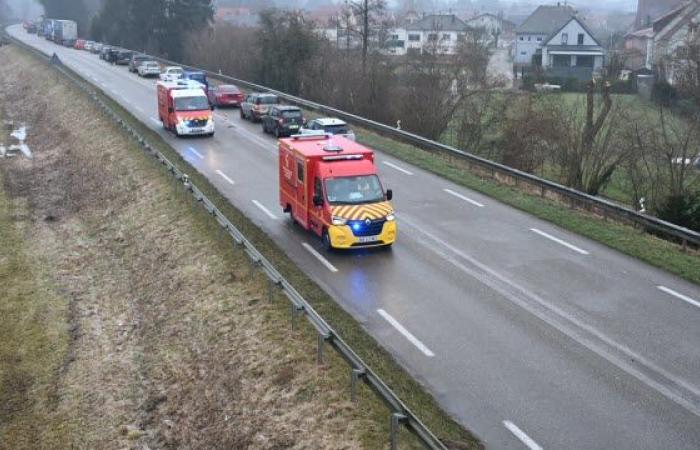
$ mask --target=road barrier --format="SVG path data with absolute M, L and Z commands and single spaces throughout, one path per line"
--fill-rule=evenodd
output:
M 211 78 L 236 84 L 250 90 L 272 93 L 289 103 L 326 115 L 338 117 L 348 122 L 372 131 L 382 136 L 413 145 L 425 150 L 454 158 L 467 164 L 470 170 L 477 172 L 481 176 L 486 176 L 503 183 L 536 193 L 544 197 L 564 203 L 571 208 L 586 211 L 607 219 L 631 225 L 658 236 L 681 244 L 684 250 L 689 245 L 700 249 L 700 233 L 639 212 L 605 199 L 587 194 L 551 181 L 512 168 L 447 145 L 408 132 L 328 106 L 302 99 L 267 87 L 219 73 L 181 64 L 157 57 L 152 58 L 166 65 L 180 66 L 189 70 L 203 71 Z
M 390 411 L 390 443 L 392 449 L 398 449 L 398 433 L 401 425 L 416 436 L 425 447 L 434 450 L 447 450 L 446 446 L 436 437 L 322 317 L 315 310 L 306 300 L 255 247 L 181 170 L 151 144 L 118 113 L 103 100 L 96 90 L 92 89 L 90 83 L 81 79 L 79 75 L 63 65 L 58 57 L 45 54 L 39 50 L 11 37 L 16 44 L 43 58 L 89 96 L 110 117 L 137 141 L 146 152 L 158 160 L 175 179 L 193 196 L 193 208 L 199 204 L 215 219 L 218 224 L 231 238 L 235 249 L 240 248 L 248 255 L 252 265 L 251 274 L 259 270 L 267 276 L 267 294 L 269 301 L 274 301 L 275 291 L 281 291 L 290 302 L 290 312 L 292 327 L 297 326 L 297 316 L 303 315 L 318 333 L 317 363 L 323 363 L 324 346 L 329 345 L 350 365 L 351 398 L 355 400 L 357 382 L 362 381 L 383 401 Z

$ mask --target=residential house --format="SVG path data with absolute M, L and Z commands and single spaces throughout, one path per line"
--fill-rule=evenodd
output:
M 669 11 L 674 9 L 683 4 L 684 0 L 638 0 L 637 13 L 635 23 L 635 31 L 651 27 L 653 22 L 658 18 L 665 14 Z
M 493 44 L 497 46 L 502 43 L 511 43 L 514 37 L 515 24 L 505 19 L 501 16 L 488 13 L 483 13 L 465 21 L 467 26 L 476 30 L 481 30 L 489 36 Z
M 697 47 L 700 37 L 700 4 L 694 1 L 689 1 L 654 21 L 652 28 L 653 32 L 653 40 L 648 57 L 652 62 L 652 68 L 658 76 L 664 79 L 671 84 L 677 83 L 680 71 L 687 63 L 688 45 L 692 44 Z
M 516 68 L 522 73 L 540 67 L 550 76 L 569 78 L 589 79 L 603 69 L 605 58 L 605 51 L 583 20 L 571 6 L 559 4 L 555 6 L 541 6 L 516 30 L 515 53 L 514 60 Z
M 453 14 L 435 14 L 427 15 L 420 19 L 409 22 L 404 22 L 390 31 L 386 49 L 387 53 L 394 55 L 405 55 L 412 52 L 427 52 L 445 55 L 455 54 L 459 44 L 472 29 L 468 27 L 466 23 Z

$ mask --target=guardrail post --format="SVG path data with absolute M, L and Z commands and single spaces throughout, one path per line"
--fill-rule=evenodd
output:
M 319 333 L 318 336 L 317 360 L 317 365 L 323 365 L 324 363 L 324 348 L 326 340 L 328 340 L 330 336 Z
M 359 380 L 365 376 L 365 371 L 362 369 L 352 369 L 351 376 L 351 401 L 356 401 L 357 392 L 357 384 L 358 380 Z
M 303 311 L 303 306 L 297 306 L 296 304 L 292 303 L 291 304 L 291 321 L 292 331 L 296 331 L 297 327 L 296 322 L 296 316 L 297 316 L 299 312 Z
M 399 427 L 407 418 L 406 416 L 400 413 L 392 413 L 390 421 L 390 446 L 391 450 L 398 450 L 398 439 Z

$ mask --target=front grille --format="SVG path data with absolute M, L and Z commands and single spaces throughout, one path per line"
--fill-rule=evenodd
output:
M 354 236 L 359 237 L 363 237 L 376 236 L 382 234 L 384 223 L 387 221 L 384 219 L 381 219 L 372 221 L 368 224 L 364 221 L 349 221 L 348 224 L 353 232 Z
M 193 120 L 189 120 L 189 126 L 192 127 L 203 127 L 207 125 L 208 120 L 206 119 L 191 119 Z

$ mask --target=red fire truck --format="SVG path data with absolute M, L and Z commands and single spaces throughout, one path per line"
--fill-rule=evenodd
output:
M 215 131 L 212 109 L 209 103 L 208 98 L 204 90 L 200 88 L 193 88 L 177 82 L 161 82 L 157 86 L 159 117 L 165 129 L 173 131 L 177 136 L 188 135 L 206 135 L 213 136 Z
M 362 247 L 392 246 L 398 233 L 393 207 L 390 202 L 393 195 L 391 190 L 384 190 L 378 175 L 373 151 L 344 137 L 328 135 L 297 135 L 279 141 L 279 175 L 281 207 L 300 225 L 320 236 L 326 249 L 348 249 Z

